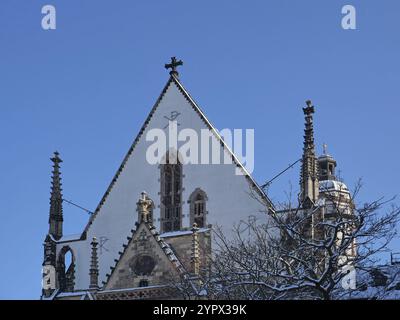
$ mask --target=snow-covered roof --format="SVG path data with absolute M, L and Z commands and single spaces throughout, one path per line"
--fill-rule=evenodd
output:
M 322 180 L 324 181 L 319 181 L 319 188 L 320 192 L 329 191 L 335 191 L 349 193 L 349 191 L 346 185 L 342 182 L 334 180 Z
M 331 155 L 327 154 L 323 154 L 317 158 L 320 160 L 327 159 L 333 159 L 333 157 Z
M 141 287 L 130 288 L 112 289 L 99 291 L 99 293 L 112 293 L 116 292 L 133 291 L 139 291 L 148 289 L 163 288 L 168 286 L 166 285 L 155 285 L 151 286 Z
M 189 235 L 193 233 L 191 230 L 181 230 L 179 231 L 175 231 L 167 232 L 160 234 L 161 239 L 162 238 L 175 237 L 180 236 Z M 199 233 L 206 232 L 210 230 L 210 228 L 199 228 L 197 232 Z
M 72 292 L 62 292 L 58 294 L 57 294 L 56 298 L 67 297 L 80 296 L 85 295 L 89 292 L 87 291 L 76 291 Z
M 396 264 L 394 265 L 386 265 L 374 267 L 367 270 L 359 271 L 357 275 L 356 283 L 357 289 L 353 290 L 342 296 L 343 299 L 372 299 L 385 300 L 400 299 L 400 264 Z
M 67 242 L 80 241 L 81 239 L 81 234 L 76 234 L 66 235 L 62 237 L 58 240 L 55 239 L 52 234 L 49 234 L 46 236 L 50 237 L 51 240 L 56 243 L 62 243 Z
M 41 298 L 41 300 L 53 300 L 56 296 L 59 291 L 59 289 L 55 289 L 49 297 L 45 297 L 44 294 Z
M 69 235 L 65 235 L 58 240 L 57 242 L 64 242 L 77 241 L 81 239 L 81 234 L 73 234 Z

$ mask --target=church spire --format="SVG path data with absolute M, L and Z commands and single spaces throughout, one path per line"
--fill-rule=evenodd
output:
M 51 159 L 53 163 L 52 180 L 50 203 L 49 226 L 49 234 L 53 236 L 57 240 L 61 238 L 63 234 L 62 228 L 63 224 L 62 191 L 61 179 L 60 174 L 60 164 L 62 161 L 60 157 L 58 152 L 56 151 Z
M 316 156 L 314 140 L 313 118 L 314 108 L 311 101 L 307 99 L 306 103 L 307 107 L 303 108 L 303 112 L 305 116 L 305 120 L 304 141 L 300 182 L 300 200 L 303 207 L 308 208 L 312 206 L 318 199 L 319 193 L 318 170 L 318 161 Z
M 167 64 L 165 64 L 165 68 L 167 69 L 171 69 L 170 74 L 172 76 L 178 77 L 179 75 L 178 70 L 177 72 L 177 67 L 183 65 L 183 61 L 181 60 L 177 60 L 176 57 L 171 57 L 171 63 Z

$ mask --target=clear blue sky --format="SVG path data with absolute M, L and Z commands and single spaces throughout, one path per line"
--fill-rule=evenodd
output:
M 208 1 L 156 1 L 0 0 L 0 133 L 1 152 L 0 163 L 0 250 L 0 298 L 38 298 L 40 294 L 42 245 L 47 229 L 51 164 L 49 159 L 53 151 L 58 150 L 63 158 L 62 171 L 65 197 L 90 209 L 95 208 L 168 77 L 163 65 L 173 55 L 183 59 L 185 64 L 181 69 L 181 80 L 217 128 L 254 128 L 256 139 L 255 177 L 261 184 L 301 156 L 303 117 L 301 109 L 306 99 L 312 99 L 317 109 L 315 117 L 316 139 L 320 152 L 323 141 L 329 145 L 329 152 L 336 157 L 342 176 L 351 188 L 360 176 L 366 183 L 358 201 L 362 202 L 399 193 L 400 54 L 400 2 L 396 0 L 341 0 Z M 64 204 L 65 233 L 80 233 L 88 218 L 86 213 Z M 272 200 L 281 200 L 290 180 L 296 189 L 298 185 L 298 166 L 275 182 L 269 191 Z M 57 30 L 44 32 L 41 27 L 41 7 L 50 3 L 57 8 Z M 341 7 L 350 3 L 357 8 L 357 30 L 342 30 L 341 25 Z

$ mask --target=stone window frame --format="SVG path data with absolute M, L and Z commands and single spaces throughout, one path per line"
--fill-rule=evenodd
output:
M 183 178 L 185 177 L 183 173 L 183 162 L 181 156 L 178 152 L 172 151 L 168 151 L 163 158 L 161 164 L 159 165 L 160 175 L 160 180 L 159 178 L 160 186 L 160 206 L 160 227 L 161 233 L 173 231 L 178 231 L 182 229 L 182 221 L 184 216 L 182 208 L 183 204 L 182 197 L 184 189 L 183 186 Z M 175 172 L 173 175 L 171 184 L 172 188 L 171 192 L 173 196 L 179 196 L 179 200 L 177 203 L 173 203 L 172 207 L 179 210 L 178 217 L 170 216 L 168 219 L 166 216 L 166 207 L 163 201 L 163 197 L 165 197 L 165 188 L 166 184 L 165 179 L 165 170 L 167 165 L 174 166 L 178 166 L 179 170 L 179 179 L 178 183 L 179 187 L 178 190 L 175 190 Z M 172 152 L 177 155 L 177 164 L 169 164 L 167 163 L 169 156 Z M 165 227 L 166 222 L 172 224 L 170 228 Z M 177 222 L 179 227 L 173 224 Z M 173 169 L 177 167 L 173 167 L 172 171 Z
M 196 206 L 195 208 L 196 202 L 196 197 L 198 197 L 198 195 L 201 195 L 203 199 L 203 212 L 201 216 L 199 216 L 203 218 L 203 224 L 201 225 L 198 224 L 198 227 L 203 227 L 203 228 L 207 227 L 207 214 L 208 216 L 207 205 L 208 197 L 206 192 L 200 188 L 196 188 L 191 194 L 188 201 L 187 202 L 190 206 L 189 213 L 190 211 L 190 226 L 192 226 L 195 221 L 195 212 Z

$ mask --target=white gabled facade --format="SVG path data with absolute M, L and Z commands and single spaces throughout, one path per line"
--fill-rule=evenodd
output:
M 86 290 L 89 286 L 89 272 L 90 266 L 91 238 L 96 237 L 99 242 L 99 284 L 106 279 L 106 274 L 110 272 L 110 268 L 118 257 L 123 245 L 127 243 L 127 237 L 135 227 L 138 215 L 136 208 L 137 199 L 142 191 L 146 191 L 148 195 L 154 202 L 153 217 L 153 224 L 160 231 L 160 165 L 150 165 L 146 159 L 146 150 L 152 142 L 146 141 L 146 133 L 150 130 L 156 128 L 168 131 L 168 117 L 173 113 L 179 113 L 177 120 L 179 124 L 178 130 L 190 128 L 196 131 L 200 137 L 200 130 L 207 129 L 213 131 L 213 137 L 220 145 L 222 152 L 230 152 L 208 120 L 183 87 L 177 78 L 177 74 L 171 73 L 171 76 L 119 169 L 81 236 L 74 239 L 63 237 L 56 242 L 57 257 L 63 248 L 68 247 L 72 250 L 74 258 L 75 268 L 74 290 Z M 236 175 L 235 171 L 238 167 L 245 170 L 233 155 L 235 161 L 231 164 L 188 164 L 182 166 L 182 229 L 191 227 L 189 214 L 190 206 L 188 201 L 193 191 L 199 188 L 207 195 L 206 210 L 207 208 L 206 223 L 214 226 L 219 225 L 228 230 L 241 220 L 247 220 L 250 215 L 265 218 L 266 211 L 272 204 L 253 180 L 250 175 Z

